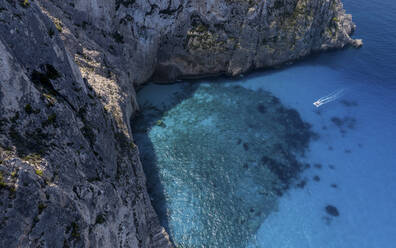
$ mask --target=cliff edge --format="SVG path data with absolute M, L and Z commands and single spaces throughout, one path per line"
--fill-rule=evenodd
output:
M 161 226 L 150 202 L 137 146 L 133 142 L 130 120 L 139 107 L 136 101 L 135 88 L 149 80 L 164 81 L 218 74 L 236 75 L 258 68 L 270 67 L 303 57 L 313 52 L 353 45 L 360 46 L 362 42 L 349 37 L 355 28 L 350 15 L 346 14 L 340 0 L 214 0 L 210 1 L 168 0 L 155 1 L 149 0 L 0 0 L 0 219 L 0 247 L 172 247 L 169 237 Z

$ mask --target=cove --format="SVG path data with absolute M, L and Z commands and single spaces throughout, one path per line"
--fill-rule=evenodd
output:
M 356 35 L 366 43 L 360 50 L 348 49 L 313 56 L 287 67 L 259 72 L 237 80 L 206 80 L 192 84 L 187 82 L 169 85 L 150 85 L 138 92 L 143 115 L 132 121 L 135 139 L 139 146 L 153 204 L 177 247 L 214 247 L 291 248 L 321 247 L 326 248 L 393 248 L 396 241 L 396 193 L 396 160 L 395 151 L 396 129 L 396 109 L 394 105 L 396 93 L 396 35 L 393 25 L 396 21 L 396 3 L 390 0 L 379 3 L 367 0 L 344 0 L 346 11 L 352 13 L 358 27 Z M 344 94 L 336 100 L 317 108 L 311 103 L 343 88 Z M 299 143 L 289 142 L 294 135 L 310 137 Z M 290 168 L 282 181 L 284 170 L 277 171 L 272 168 Z M 292 132 L 286 135 L 285 130 L 290 128 Z M 270 165 L 293 165 L 288 167 Z
M 176 85 L 163 86 L 151 84 L 139 92 L 139 99 L 143 115 L 136 118 L 132 125 L 135 139 L 141 152 L 141 158 L 148 180 L 148 188 L 153 204 L 174 242 L 179 247 L 243 247 L 256 232 L 263 221 L 269 214 L 277 209 L 277 200 L 290 187 L 305 166 L 298 161 L 297 156 L 303 156 L 313 134 L 310 130 L 310 125 L 302 121 L 297 111 L 284 107 L 278 99 L 266 91 L 255 91 L 238 86 L 221 83 L 180 83 Z

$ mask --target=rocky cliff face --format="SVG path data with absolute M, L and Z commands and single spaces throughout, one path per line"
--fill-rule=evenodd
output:
M 137 148 L 134 144 L 129 120 L 138 109 L 134 88 L 151 79 L 162 81 L 213 74 L 235 75 L 257 68 L 269 67 L 302 57 L 314 51 L 361 44 L 349 37 L 354 28 L 350 15 L 346 15 L 339 0 L 218 0 L 205 1 L 163 0 L 159 1 L 135 0 L 0 0 L 0 223 L 0 247 L 172 247 L 167 234 L 160 226 L 146 190 L 145 179 Z

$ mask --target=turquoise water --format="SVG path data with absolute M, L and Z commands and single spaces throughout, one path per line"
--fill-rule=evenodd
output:
M 355 37 L 364 39 L 365 47 L 316 55 L 282 69 L 254 73 L 235 81 L 227 79 L 168 85 L 150 85 L 138 93 L 144 115 L 132 121 L 135 139 L 139 146 L 153 204 L 176 245 L 180 247 L 294 247 L 355 248 L 394 247 L 396 242 L 396 160 L 395 150 L 396 130 L 396 58 L 396 2 L 385 0 L 380 3 L 369 0 L 343 0 L 347 12 L 352 13 L 358 27 Z M 336 90 L 343 90 L 343 95 L 334 101 L 317 108 L 312 103 Z

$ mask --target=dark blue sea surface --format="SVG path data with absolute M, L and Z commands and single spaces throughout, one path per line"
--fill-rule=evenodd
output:
M 237 80 L 223 79 L 162 85 L 150 84 L 138 93 L 142 114 L 133 120 L 134 137 L 139 147 L 152 202 L 161 220 L 177 247 L 226 247 L 305 248 L 309 247 L 338 248 L 393 248 L 396 243 L 396 3 L 391 0 L 378 1 L 366 0 L 344 0 L 344 7 L 352 15 L 357 27 L 354 37 L 363 39 L 365 45 L 360 49 L 351 48 L 315 55 L 280 69 L 257 72 Z M 334 92 L 339 92 L 336 99 L 317 108 L 312 103 Z

